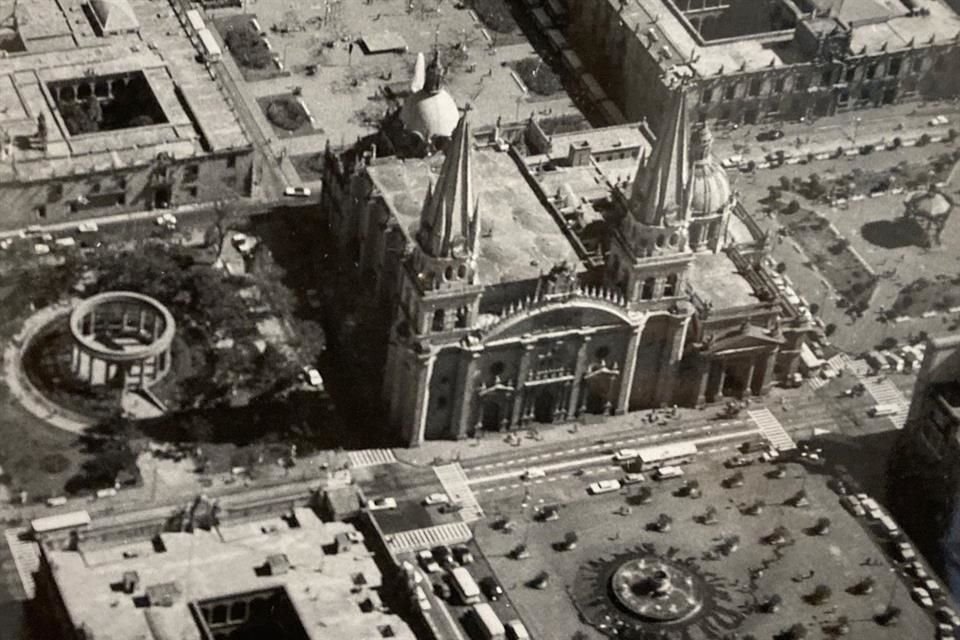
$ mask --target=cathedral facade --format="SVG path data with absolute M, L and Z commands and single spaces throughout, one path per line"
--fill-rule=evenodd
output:
M 456 438 L 578 419 L 585 414 L 607 415 L 676 404 L 689 405 L 763 393 L 796 370 L 800 348 L 810 331 L 809 316 L 782 298 L 764 267 L 765 239 L 736 200 L 725 173 L 712 156 L 710 128 L 687 122 L 684 87 L 675 88 L 670 111 L 647 158 L 618 158 L 618 167 L 634 167 L 631 181 L 612 179 L 613 165 L 592 159 L 584 166 L 564 165 L 585 142 L 570 143 L 570 154 L 526 159 L 514 148 L 476 149 L 467 112 L 460 118 L 443 155 L 427 160 L 381 159 L 346 170 L 340 158 L 328 153 L 323 207 L 345 253 L 392 316 L 389 345 L 384 359 L 383 396 L 390 422 L 412 447 L 428 439 Z M 603 177 L 588 195 L 570 197 L 580 171 Z M 542 166 L 566 180 L 553 196 Z M 596 129 L 594 147 L 617 132 Z

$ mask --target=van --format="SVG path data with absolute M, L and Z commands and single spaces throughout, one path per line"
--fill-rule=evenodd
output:
M 868 410 L 868 415 L 872 417 L 881 417 L 896 415 L 900 409 L 899 405 L 892 403 L 876 404 Z
M 46 505 L 49 507 L 55 507 L 62 506 L 67 504 L 67 498 L 63 496 L 59 496 L 55 497 L 52 497 L 46 500 Z

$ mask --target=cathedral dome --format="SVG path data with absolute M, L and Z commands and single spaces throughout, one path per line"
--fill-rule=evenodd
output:
M 401 113 L 401 120 L 405 128 L 425 141 L 431 141 L 435 136 L 450 137 L 460 118 L 460 113 L 454 100 L 445 89 L 441 88 L 434 92 L 422 90 L 410 94 L 404 103 Z
M 731 196 L 731 190 L 726 171 L 711 158 L 694 162 L 691 172 L 689 195 L 689 209 L 692 216 L 709 216 L 720 212 L 729 203 Z

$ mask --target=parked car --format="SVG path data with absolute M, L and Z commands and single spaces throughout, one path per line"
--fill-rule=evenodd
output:
M 284 195 L 288 197 L 309 198 L 312 194 L 311 190 L 306 187 L 287 187 L 284 191 Z
M 644 482 L 646 477 L 641 473 L 635 472 L 629 472 L 624 474 L 620 481 L 622 485 L 629 485 Z
M 504 591 L 496 579 L 491 576 L 486 576 L 480 580 L 479 586 L 489 601 L 497 601 L 504 595 Z
M 559 519 L 559 508 L 555 505 L 547 505 L 540 508 L 536 515 L 537 519 L 543 522 L 555 521 Z
M 444 493 L 433 493 L 426 496 L 423 500 L 423 505 L 434 505 L 445 504 L 449 502 L 449 497 Z
M 545 589 L 549 586 L 549 582 L 550 576 L 548 572 L 544 571 L 537 574 L 530 583 L 530 587 L 541 590 Z
M 773 141 L 778 140 L 784 137 L 784 132 L 780 129 L 773 129 L 771 130 L 763 131 L 757 134 L 756 139 L 761 142 L 768 141 Z
M 461 545 L 453 547 L 453 556 L 460 565 L 468 565 L 474 563 L 474 557 L 468 547 Z
M 727 459 L 723 464 L 728 468 L 736 468 L 749 466 L 755 463 L 753 459 L 742 456 L 737 455 Z
M 97 223 L 91 222 L 82 222 L 77 227 L 78 232 L 83 233 L 96 233 L 99 229 Z
M 640 452 L 636 449 L 621 449 L 614 453 L 614 461 L 619 462 L 624 462 L 632 460 L 639 457 Z
M 930 594 L 927 590 L 921 587 L 914 587 L 911 591 L 911 595 L 918 604 L 925 608 L 933 608 L 934 604 Z
M 654 471 L 653 476 L 656 480 L 663 480 L 682 477 L 684 473 L 683 469 L 677 466 L 664 466 L 658 468 Z
M 617 491 L 621 488 L 620 480 L 601 480 L 588 486 L 588 492 L 593 495 L 597 495 Z
M 430 573 L 436 573 L 441 571 L 441 568 L 429 550 L 422 550 L 417 553 L 418 561 L 424 570 Z
M 530 468 L 525 470 L 521 476 L 521 480 L 529 480 L 543 478 L 547 475 L 546 474 L 543 469 L 537 468 Z
M 397 502 L 395 498 L 389 497 L 384 497 L 367 500 L 367 509 L 370 511 L 397 509 Z
M 323 387 L 324 383 L 322 376 L 316 368 L 311 366 L 304 366 L 302 370 L 306 380 L 311 386 L 318 387 Z

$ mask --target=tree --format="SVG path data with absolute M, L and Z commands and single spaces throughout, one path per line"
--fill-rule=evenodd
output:
M 830 519 L 826 517 L 822 517 L 818 519 L 813 528 L 813 532 L 817 535 L 825 535 L 830 532 L 831 523 Z
M 825 336 L 830 337 L 835 333 L 837 328 L 836 324 L 832 323 L 828 323 L 824 328 L 824 332 Z
M 807 637 L 808 634 L 806 626 L 801 623 L 796 623 L 788 629 L 785 635 L 786 640 L 801 640 Z
M 875 585 L 875 578 L 868 576 L 862 579 L 850 588 L 850 592 L 856 595 L 866 595 L 873 592 Z
M 815 587 L 812 593 L 808 595 L 807 600 L 812 604 L 817 605 L 822 604 L 831 598 L 832 594 L 832 591 L 828 585 L 820 584 Z
M 891 605 L 876 617 L 877 623 L 883 626 L 892 626 L 897 623 L 902 612 L 900 608 Z
M 820 305 L 817 303 L 811 303 L 809 306 L 810 313 L 813 315 L 817 315 L 820 311 Z
M 760 610 L 765 613 L 776 613 L 779 609 L 782 603 L 782 597 L 778 594 L 772 594 L 760 604 Z
M 787 270 L 787 266 L 784 262 L 780 261 L 776 266 L 776 272 L 779 274 L 784 274 Z

